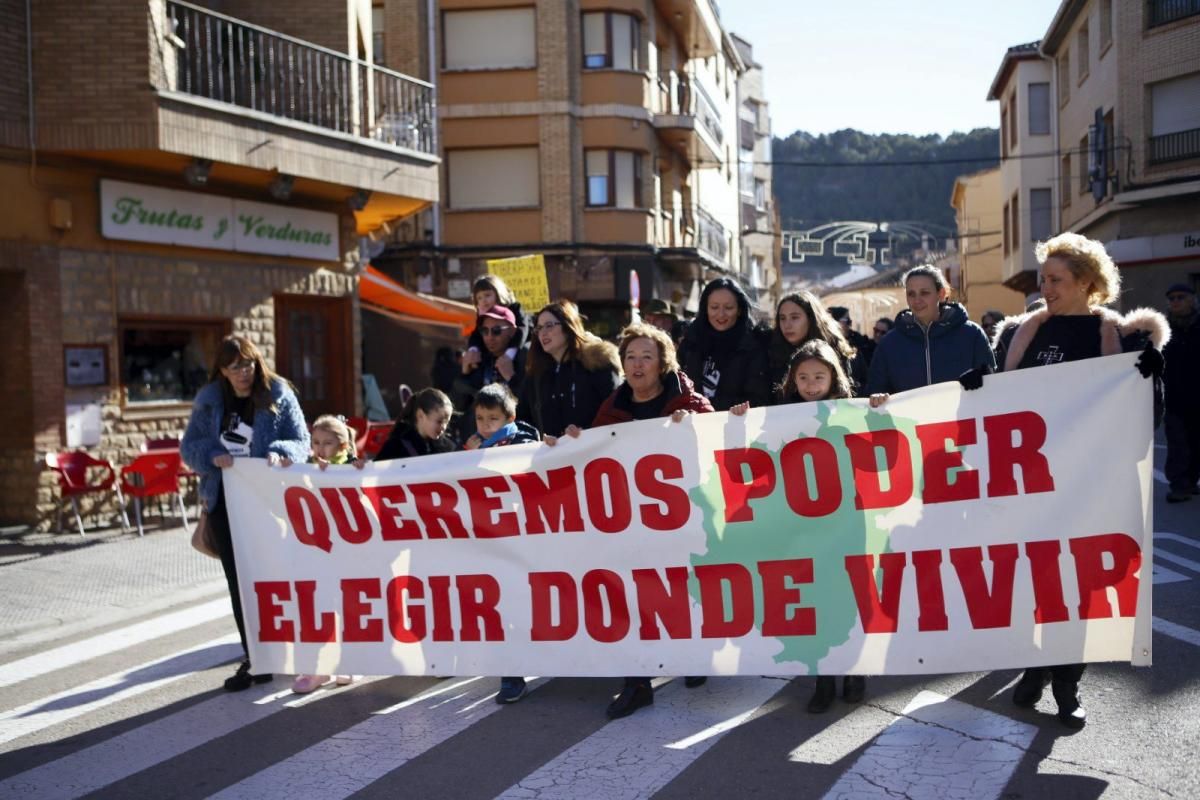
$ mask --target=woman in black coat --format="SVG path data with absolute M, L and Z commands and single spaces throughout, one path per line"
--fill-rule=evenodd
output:
M 717 411 L 725 411 L 742 402 L 748 402 L 755 407 L 767 405 L 771 397 L 767 371 L 767 350 L 761 335 L 754 329 L 749 298 L 738 283 L 728 278 L 718 278 L 707 285 L 701 294 L 699 315 L 690 325 L 679 350 L 679 362 L 684 372 Z
M 1074 233 L 1064 233 L 1036 246 L 1035 253 L 1041 267 L 1041 285 L 1045 307 L 1001 322 L 997 328 L 996 360 L 1001 371 L 1038 367 L 1137 350 L 1144 352 L 1136 365 L 1144 377 L 1155 379 L 1157 410 L 1161 396 L 1162 356 L 1159 351 L 1169 338 L 1168 322 L 1158 312 L 1148 309 L 1137 309 L 1124 317 L 1103 306 L 1119 296 L 1120 276 L 1102 243 Z M 1027 668 L 1015 688 L 1012 699 L 1018 707 L 1032 708 L 1040 699 L 1048 683 L 1058 706 L 1057 717 L 1064 725 L 1076 729 L 1084 727 L 1087 716 L 1079 698 L 1078 685 L 1084 671 L 1084 663 Z M 974 371 L 978 378 L 988 370 L 981 368 Z M 968 389 L 967 375 L 959 379 Z
M 558 301 L 544 306 L 535 317 L 532 340 L 526 362 L 527 375 L 523 385 L 518 417 L 534 426 L 545 436 L 561 437 L 569 428 L 583 429 L 589 427 L 601 405 L 622 381 L 619 355 L 615 346 L 585 331 L 577 307 L 569 301 Z

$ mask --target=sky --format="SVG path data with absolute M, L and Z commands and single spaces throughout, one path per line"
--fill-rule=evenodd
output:
M 1058 0 L 918 0 L 909 3 L 875 0 L 718 0 L 723 27 L 752 43 L 755 61 L 762 65 L 775 136 L 784 138 L 798 129 L 821 134 L 851 127 L 869 133 L 941 134 L 999 125 L 999 105 L 985 98 L 1007 47 L 1041 39 L 1060 4 Z

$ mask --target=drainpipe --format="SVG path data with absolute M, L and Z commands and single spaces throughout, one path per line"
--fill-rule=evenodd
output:
M 432 121 L 432 135 L 435 154 L 440 150 L 438 131 L 437 100 L 438 82 L 436 43 L 436 0 L 426 0 L 427 16 L 427 39 L 428 51 L 429 83 L 433 85 Z M 439 198 L 431 209 L 433 240 L 433 248 L 438 248 L 441 244 L 441 184 L 439 180 Z

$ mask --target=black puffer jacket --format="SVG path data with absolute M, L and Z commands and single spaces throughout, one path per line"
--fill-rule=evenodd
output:
M 393 429 L 391 434 L 373 460 L 377 461 L 396 460 L 418 456 L 449 452 L 456 450 L 456 445 L 450 438 L 443 436 L 436 440 L 428 440 L 420 434 L 415 427 L 407 423 L 399 422 Z
M 557 365 L 539 375 L 528 375 L 525 380 L 517 417 L 530 423 L 545 435 L 560 436 L 570 424 L 584 429 L 590 426 L 600 407 L 612 392 L 621 384 L 622 375 L 617 347 L 598 338 L 583 343 L 579 350 L 579 357 Z
M 752 407 L 761 407 L 769 404 L 771 396 L 768 374 L 768 331 L 746 327 L 733 349 L 726 358 L 714 396 L 709 399 L 715 411 L 724 411 L 741 402 L 749 401 Z M 699 392 L 703 385 L 704 363 L 709 354 L 699 349 L 689 337 L 685 337 L 679 352 L 679 361 L 682 371 L 688 376 Z
M 1200 363 L 1200 311 L 1194 311 L 1187 319 L 1170 319 L 1171 338 L 1163 350 L 1165 360 L 1164 383 L 1166 408 L 1170 413 L 1191 416 L 1200 416 Z

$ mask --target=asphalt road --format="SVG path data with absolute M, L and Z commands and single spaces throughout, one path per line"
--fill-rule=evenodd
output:
M 157 597 L 154 613 L 136 613 L 150 601 L 114 598 L 103 614 L 90 613 L 86 598 L 55 615 L 38 618 L 29 594 L 88 566 L 80 553 L 38 552 L 25 559 L 0 551 L 0 601 L 32 620 L 0 646 L 0 798 L 70 797 L 423 798 L 845 797 L 850 798 L 1200 798 L 1200 677 L 1200 500 L 1167 506 L 1163 484 L 1156 480 L 1153 668 L 1108 664 L 1090 666 L 1082 684 L 1090 722 L 1080 733 L 1059 726 L 1049 694 L 1033 712 L 1014 708 L 1008 696 L 1017 671 L 918 677 L 870 677 L 863 705 L 837 704 L 822 717 L 804 713 L 812 678 L 716 678 L 691 691 L 679 679 L 660 682 L 655 707 L 611 723 L 602 712 L 616 687 L 612 679 L 538 679 L 528 697 L 511 707 L 494 704 L 497 678 L 377 678 L 300 697 L 290 694 L 288 677 L 232 696 L 219 689 L 238 651 L 227 599 L 209 572 L 177 579 L 187 584 Z M 132 543 L 130 551 L 177 553 L 186 541 L 179 532 Z M 35 582 L 17 567 L 43 564 Z M 119 542 L 92 547 L 93 554 L 124 545 Z

